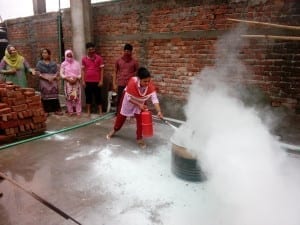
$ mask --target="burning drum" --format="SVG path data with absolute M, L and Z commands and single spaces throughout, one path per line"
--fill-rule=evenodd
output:
M 204 180 L 204 177 L 198 164 L 196 157 L 195 157 L 190 153 L 188 151 L 185 147 L 176 144 L 172 142 L 172 172 L 178 177 L 185 180 L 190 181 L 200 181 Z

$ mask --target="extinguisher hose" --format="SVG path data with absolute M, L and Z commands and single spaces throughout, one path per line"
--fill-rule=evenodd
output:
M 176 131 L 178 128 L 172 124 L 167 120 L 163 118 L 160 118 L 156 116 L 152 116 L 156 119 L 159 119 L 165 123 L 167 125 L 171 127 Z

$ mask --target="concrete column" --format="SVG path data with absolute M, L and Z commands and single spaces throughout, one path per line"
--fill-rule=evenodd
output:
M 80 61 L 82 57 L 85 53 L 85 44 L 86 40 L 85 35 L 85 30 L 84 11 L 83 5 L 85 0 L 71 0 L 70 2 L 72 29 L 72 35 L 73 51 L 75 55 L 76 59 Z
M 86 42 L 93 42 L 92 33 L 92 12 L 91 1 L 89 0 L 87 1 L 83 1 L 83 5 L 84 21 L 85 27 L 84 25 L 85 30 L 85 34 Z
M 70 0 L 71 21 L 72 23 L 72 34 L 73 51 L 76 59 L 77 59 L 80 63 L 82 58 L 85 54 L 85 44 L 87 41 L 91 41 L 91 13 L 90 15 L 91 9 L 91 0 Z M 85 97 L 83 89 L 82 92 L 82 105 L 85 106 Z
M 34 15 L 43 14 L 41 13 L 46 13 L 46 4 L 45 0 L 32 0 L 33 6 Z

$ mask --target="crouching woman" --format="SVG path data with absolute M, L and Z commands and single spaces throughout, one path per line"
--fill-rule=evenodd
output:
M 162 119 L 163 117 L 155 89 L 155 87 L 151 80 L 151 75 L 149 71 L 144 67 L 140 67 L 137 72 L 137 76 L 130 79 L 123 93 L 122 98 L 120 104 L 121 104 L 120 111 L 117 115 L 114 126 L 113 130 L 107 134 L 106 138 L 109 139 L 115 135 L 115 133 L 121 129 L 127 117 L 135 117 L 136 121 L 136 137 L 137 143 L 141 148 L 145 148 L 146 145 L 143 139 L 142 132 L 142 123 L 141 112 L 147 110 L 147 106 L 145 104 L 146 100 L 151 99 L 152 102 L 157 112 L 157 116 Z

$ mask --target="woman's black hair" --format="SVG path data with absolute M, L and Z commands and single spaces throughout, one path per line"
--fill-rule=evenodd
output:
M 50 58 L 51 54 L 51 51 L 47 48 L 42 48 L 40 51 L 40 59 L 43 59 L 42 53 L 44 52 L 42 51 L 47 51 L 47 52 Z
M 144 67 L 140 67 L 137 72 L 137 76 L 141 79 L 145 79 L 146 78 L 151 77 L 151 75 L 149 71 Z

